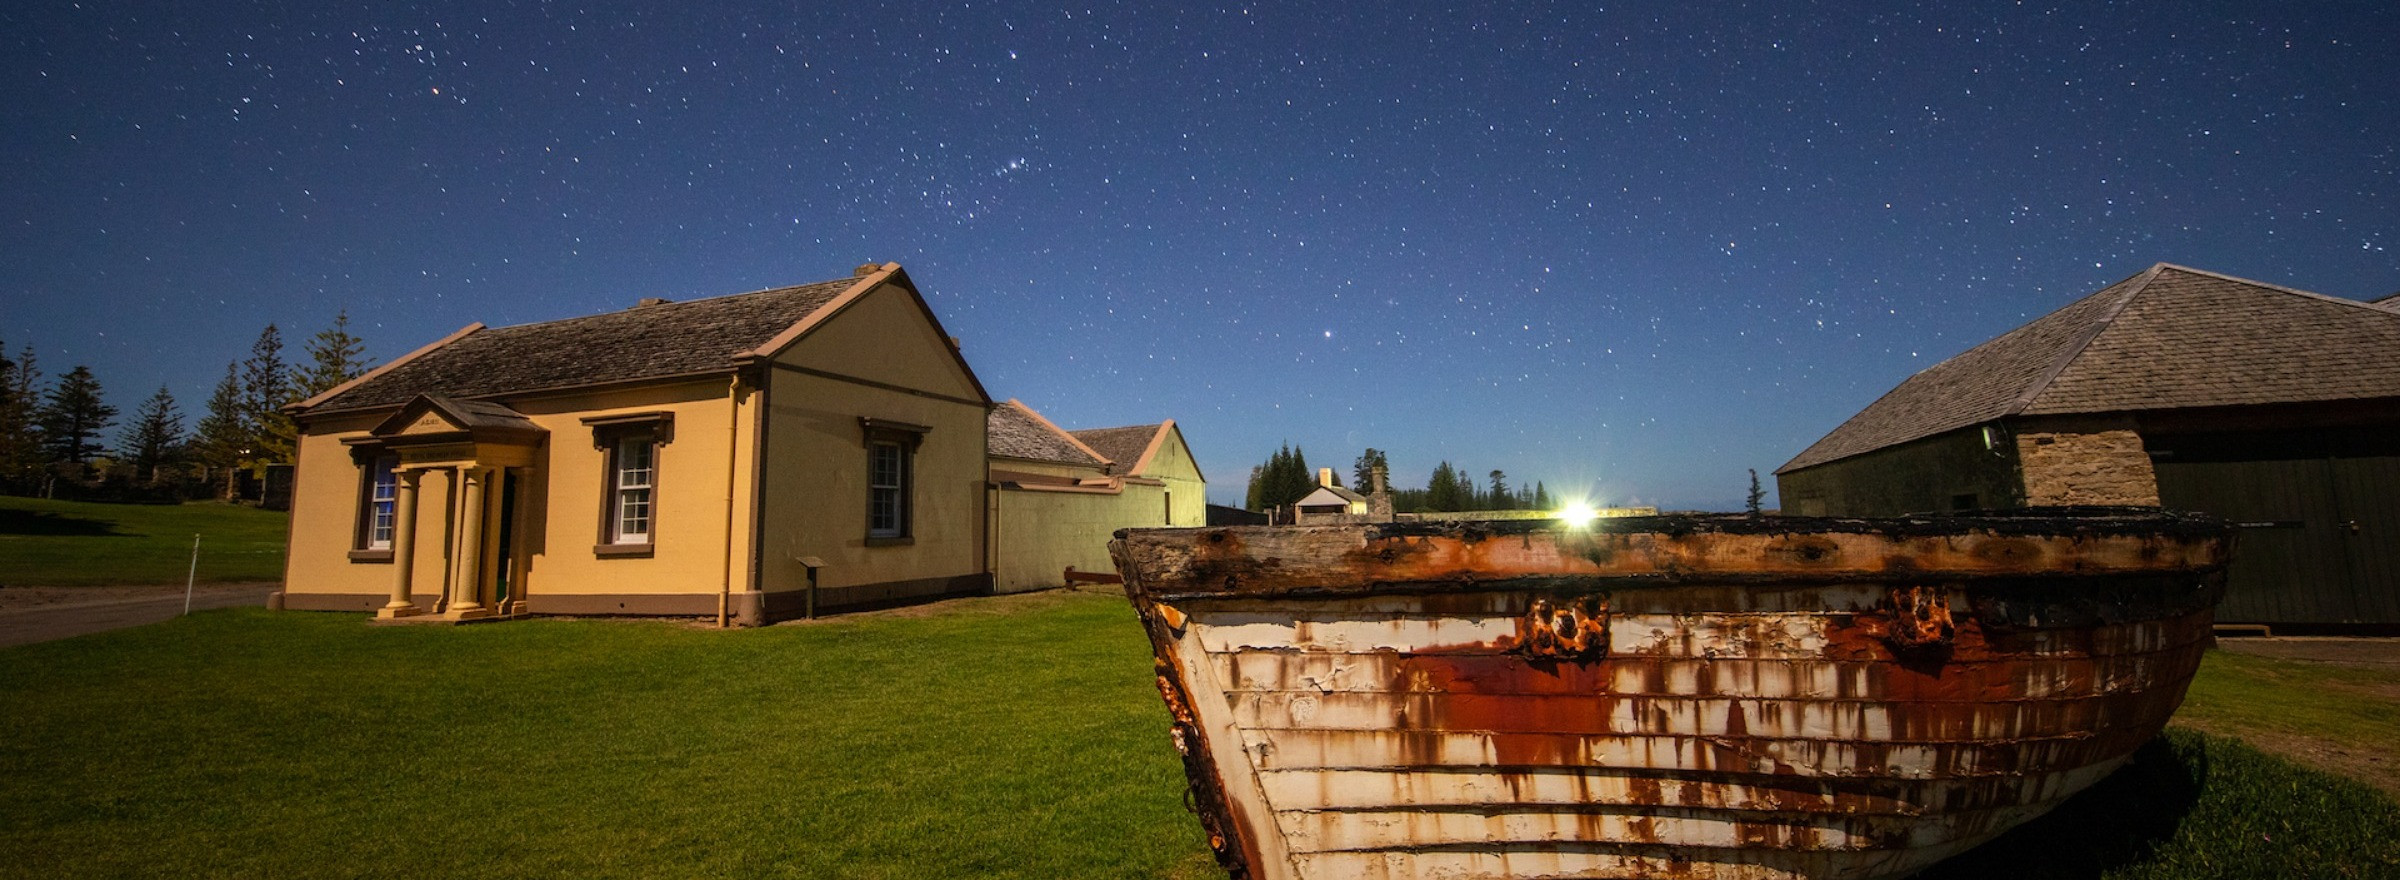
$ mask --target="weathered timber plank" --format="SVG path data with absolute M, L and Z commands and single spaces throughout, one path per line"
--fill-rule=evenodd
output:
M 1408 807 L 1513 810 L 1529 805 L 1697 808 L 1783 813 L 1816 812 L 1917 817 L 2063 799 L 2117 768 L 2119 760 L 2050 774 L 1933 780 L 1884 780 L 1721 775 L 1686 779 L 1637 768 L 1583 767 L 1456 770 L 1270 770 L 1260 775 L 1267 798 L 1276 810 L 1389 809 Z
M 1251 649 L 1359 653 L 1383 651 L 1407 653 L 1498 653 L 1513 649 L 1518 637 L 1518 617 L 1395 616 L 1360 620 L 1340 609 L 1312 607 L 1288 613 L 1182 611 L 1211 654 Z M 1841 615 L 1769 615 L 1699 612 L 1682 615 L 1608 615 L 1608 656 L 1804 660 L 1811 659 L 1892 660 L 1892 649 L 1874 633 Z M 2084 628 L 2022 631 L 1988 630 L 1971 621 L 1959 625 L 1947 660 L 1972 661 L 2028 657 L 2142 654 L 2203 639 L 2209 613 L 2204 609 L 2176 618 L 2139 620 Z
M 1190 612 L 1194 624 L 1211 653 L 1245 649 L 1291 649 L 1334 652 L 1394 651 L 1405 652 L 1461 651 L 1481 647 L 1504 651 L 1518 639 L 1518 615 L 1481 617 L 1396 616 L 1362 620 L 1338 610 L 1313 610 L 1300 614 Z M 1607 622 L 1611 653 L 1695 656 L 1711 650 L 1719 656 L 1804 659 L 1824 656 L 1829 644 L 1825 631 L 1834 624 L 1830 615 L 1770 615 L 1699 612 L 1685 615 L 1611 615 Z
M 1881 522 L 1796 521 L 1781 531 L 1766 523 L 1681 523 L 1673 531 L 1642 531 L 1644 522 L 1615 523 L 1600 529 L 1522 528 L 1500 535 L 1483 528 L 1432 530 L 1368 526 L 1256 527 L 1128 531 L 1119 538 L 1119 557 L 1138 570 L 1129 576 L 1151 597 L 1322 595 L 1473 588 L 1475 584 L 1526 578 L 1579 579 L 1597 587 L 1611 582 L 1720 583 L 1747 581 L 1792 584 L 1867 580 L 1927 582 L 1988 577 L 2087 577 L 2126 573 L 2222 569 L 2227 554 L 2223 540 L 2199 537 L 2203 526 L 2180 527 L 2172 517 L 2129 517 L 2069 524 L 1955 519 L 1915 533 Z
M 1680 880 L 1801 880 L 1830 877 L 1886 877 L 1906 874 L 1982 842 L 1971 840 L 1928 849 L 1851 852 L 1779 852 L 1740 847 L 1717 851 L 1674 848 L 1654 845 L 1566 844 L 1534 850 L 1499 850 L 1387 851 L 1314 853 L 1296 857 L 1302 877 L 1318 880 L 1413 880 L 1417 878 L 1661 878 Z
M 1281 811 L 1276 817 L 1294 853 L 1436 848 L 1466 846 L 1521 850 L 1582 841 L 1617 841 L 1708 849 L 1752 848 L 1781 851 L 1853 851 L 1880 848 L 1926 848 L 1984 835 L 2054 806 L 2045 802 L 1963 811 L 1935 824 L 1904 816 L 1831 814 L 1761 815 L 1749 812 L 1659 808 L 1631 811 L 1577 811 L 1554 808 L 1465 810 Z
M 2061 736 L 2121 724 L 2139 724 L 2166 717 L 2173 709 L 2156 705 L 2164 698 L 2157 690 L 2069 700 L 1994 703 L 1784 700 L 1714 697 L 1648 696 L 1541 696 L 1420 693 L 1391 695 L 1351 693 L 1257 692 L 1228 695 L 1235 724 L 1247 729 L 1339 730 L 1435 730 L 1456 732 L 1673 735 L 1705 737 L 1755 737 L 1785 740 L 1859 740 L 1879 742 L 1998 742 L 2024 737 Z
M 1258 729 L 1244 731 L 1244 741 L 1258 769 L 1407 769 L 1450 766 L 1533 767 L 1600 766 L 1646 768 L 1679 772 L 1811 777 L 1964 778 L 2060 772 L 2100 763 L 2128 753 L 2157 732 L 2162 723 L 2120 727 L 2080 735 L 1983 742 L 1857 742 L 1651 734 L 1588 735 L 1386 730 L 1381 731 Z
M 1594 662 L 1541 664 L 1518 655 L 1406 655 L 1390 652 L 1334 653 L 1246 652 L 1211 654 L 1211 669 L 1228 692 L 1421 692 L 1493 694 L 1751 696 L 1772 699 L 1893 699 L 1919 702 L 2063 699 L 2143 689 L 2188 676 L 2206 647 L 2197 641 L 2153 652 L 2102 657 L 2056 656 L 1948 663 L 1931 673 L 1898 665 L 1817 660 L 1779 660 L 1616 657 Z

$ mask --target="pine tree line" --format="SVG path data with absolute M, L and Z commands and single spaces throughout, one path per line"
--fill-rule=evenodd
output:
M 1271 455 L 1265 464 L 1253 468 L 1247 492 L 1245 508 L 1254 511 L 1270 511 L 1287 506 L 1305 497 L 1317 487 L 1316 478 L 1306 463 L 1304 452 L 1287 444 Z
M 372 363 L 364 357 L 364 341 L 350 333 L 346 311 L 304 345 L 306 364 L 287 364 L 279 328 L 271 323 L 263 330 L 246 359 L 229 363 L 197 426 L 187 435 L 182 411 L 169 389 L 162 386 L 135 408 L 130 421 L 118 423 L 119 409 L 107 402 L 100 382 L 86 365 L 77 365 L 51 383 L 44 383 L 33 346 L 25 344 L 14 359 L 0 357 L 0 493 L 92 497 L 197 497 L 214 484 L 227 489 L 216 493 L 225 498 L 242 470 L 260 474 L 269 466 L 293 461 L 298 429 L 283 408 L 363 375 Z
M 1370 446 L 1352 463 L 1352 486 L 1361 493 L 1372 491 L 1376 471 L 1383 471 L 1396 512 L 1449 512 L 1483 510 L 1550 510 L 1556 503 L 1540 480 L 1529 486 L 1510 486 L 1504 471 L 1489 470 L 1486 483 L 1479 483 L 1471 472 L 1444 461 L 1436 466 L 1424 489 L 1390 486 L 1388 453 Z M 1253 511 L 1269 511 L 1294 503 L 1316 489 L 1316 476 L 1308 467 L 1300 449 L 1286 444 L 1263 464 L 1252 468 L 1245 507 Z

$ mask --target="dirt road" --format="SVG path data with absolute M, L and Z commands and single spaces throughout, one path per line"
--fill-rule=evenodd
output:
M 168 620 L 185 612 L 185 588 L 181 585 L 58 588 L 12 586 L 0 589 L 0 646 L 36 643 Z M 192 593 L 191 610 L 264 604 L 268 596 L 281 585 L 270 582 L 199 585 Z

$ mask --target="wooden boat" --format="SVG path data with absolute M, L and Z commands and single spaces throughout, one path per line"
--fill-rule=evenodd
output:
M 2228 529 L 2212 519 L 2155 512 L 2080 509 L 1886 520 L 1668 516 L 1607 520 L 1579 529 L 1555 521 L 1137 530 L 1120 531 L 1111 549 L 1155 649 L 1157 677 L 1200 816 L 1221 861 L 1239 878 L 1678 877 L 1705 878 L 1869 878 L 1902 876 L 1990 839 L 2106 776 L 2160 730 L 2177 706 L 2208 642 L 2229 548 Z

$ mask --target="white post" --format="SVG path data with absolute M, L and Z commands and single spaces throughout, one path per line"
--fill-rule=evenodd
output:
M 191 610 L 193 589 L 196 578 L 196 571 L 201 535 L 195 533 L 190 562 L 190 566 L 187 572 L 187 594 L 184 615 L 188 616 Z

